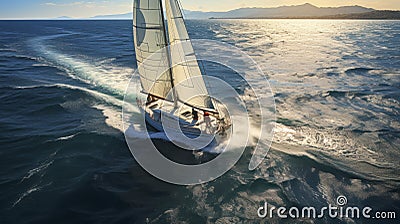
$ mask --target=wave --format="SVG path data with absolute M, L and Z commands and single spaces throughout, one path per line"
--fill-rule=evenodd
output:
M 33 61 L 37 61 L 38 59 L 38 57 L 36 57 L 25 55 L 11 55 L 13 56 L 8 56 L 8 58 L 15 59 L 24 60 Z
M 12 207 L 14 207 L 19 204 L 22 200 L 34 192 L 41 190 L 43 188 L 36 186 L 35 186 L 31 188 L 25 192 L 13 203 Z
M 365 74 L 376 69 L 373 68 L 359 67 L 357 68 L 351 68 L 346 70 L 345 73 L 348 75 L 354 74 L 361 75 Z
M 360 97 L 371 94 L 365 90 L 328 90 L 330 91 L 323 92 L 321 95 L 324 97 L 330 97 L 328 96 L 339 98 L 349 98 L 351 99 L 355 97 Z
M 16 49 L 12 48 L 0 48 L 0 51 L 3 52 L 18 52 Z
M 64 141 L 72 139 L 80 133 L 76 133 L 76 134 L 69 135 L 57 138 L 57 139 L 49 141 L 49 142 L 53 142 Z
M 318 161 L 322 159 L 326 162 L 334 164 L 340 163 L 344 166 L 340 169 L 345 169 L 349 172 L 355 171 L 363 174 L 364 179 L 367 175 L 371 179 L 380 179 L 380 177 L 369 174 L 367 169 L 359 170 L 359 164 L 368 164 L 370 169 L 395 170 L 400 168 L 396 163 L 396 159 L 392 158 L 387 158 L 386 151 L 390 151 L 395 155 L 399 155 L 395 145 L 387 145 L 385 151 L 378 150 L 382 145 L 382 138 L 390 138 L 390 136 L 384 137 L 388 134 L 396 135 L 396 131 L 383 129 L 370 131 L 366 130 L 352 129 L 322 128 L 318 129 L 314 127 L 292 125 L 294 126 L 287 126 L 278 122 L 275 131 L 273 149 L 292 155 L 299 156 L 305 156 L 313 160 Z M 387 176 L 391 176 L 385 171 L 381 171 L 382 179 L 385 172 Z M 346 161 L 352 161 L 348 165 Z

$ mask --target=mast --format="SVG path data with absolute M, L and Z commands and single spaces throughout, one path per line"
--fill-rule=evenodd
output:
M 178 101 L 179 99 L 175 88 L 174 81 L 173 73 L 172 69 L 172 65 L 170 49 L 170 45 L 167 36 L 168 38 L 168 35 L 166 29 L 164 12 L 162 4 L 162 0 L 159 0 L 159 4 L 160 4 L 162 22 L 164 29 L 163 28 L 165 39 L 165 43 L 167 54 L 169 75 L 170 75 L 171 85 L 173 93 L 173 97 L 174 105 L 175 109 L 178 105 Z

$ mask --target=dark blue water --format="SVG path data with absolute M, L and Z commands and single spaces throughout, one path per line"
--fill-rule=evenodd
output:
M 229 21 L 187 21 L 191 38 L 204 38 L 222 41 L 237 46 L 256 60 L 270 79 L 277 103 L 277 126 L 273 147 L 264 163 L 253 172 L 247 169 L 251 154 L 249 149 L 236 166 L 221 178 L 206 184 L 188 187 L 171 185 L 157 180 L 148 174 L 135 162 L 125 142 L 121 125 L 121 108 L 124 90 L 135 67 L 131 21 L 0 21 L 0 223 L 228 223 L 232 222 L 259 223 L 256 210 L 265 201 L 276 206 L 324 206 L 334 204 L 338 195 L 345 195 L 352 206 L 369 206 L 380 211 L 396 211 L 400 217 L 400 103 L 400 22 L 382 21 L 235 20 Z M 350 223 L 361 220 L 323 219 L 316 222 Z M 294 220 L 273 220 L 290 223 Z

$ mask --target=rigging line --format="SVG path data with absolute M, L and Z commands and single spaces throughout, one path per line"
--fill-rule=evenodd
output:
M 159 0 L 160 8 L 161 20 L 162 20 L 164 35 L 166 50 L 167 50 L 168 66 L 171 82 L 171 86 L 173 93 L 174 102 L 177 106 L 178 97 L 177 92 L 175 89 L 174 80 L 171 66 L 171 62 L 170 45 L 167 39 L 167 33 L 165 23 L 164 12 L 163 7 L 162 0 Z
M 181 9 L 183 9 L 179 11 L 181 11 L 182 18 L 183 20 L 185 16 L 186 18 L 185 12 L 184 14 L 183 7 L 180 0 L 176 0 L 178 4 L 178 7 Z

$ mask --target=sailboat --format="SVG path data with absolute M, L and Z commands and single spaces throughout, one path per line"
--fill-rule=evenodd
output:
M 142 90 L 141 93 L 147 95 L 146 100 L 137 100 L 137 104 L 144 115 L 147 123 L 158 131 L 165 131 L 166 128 L 173 129 L 178 133 L 180 132 L 191 138 L 196 138 L 202 135 L 223 135 L 230 126 L 228 114 L 221 103 L 209 96 L 205 81 L 187 31 L 180 3 L 176 0 L 165 0 L 165 12 L 162 0 L 134 0 L 133 13 L 134 41 L 136 57 Z M 179 127 L 173 126 L 174 121 L 178 121 Z

